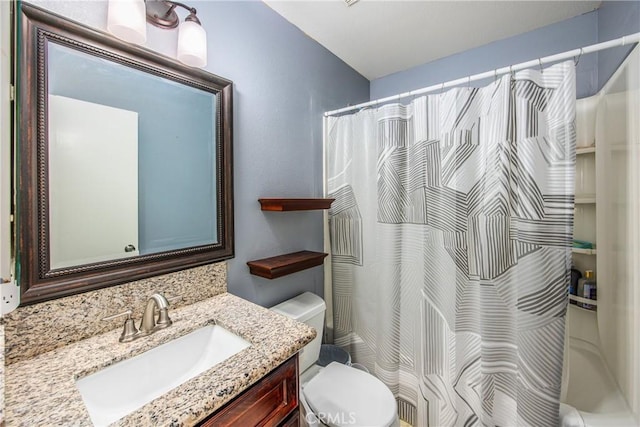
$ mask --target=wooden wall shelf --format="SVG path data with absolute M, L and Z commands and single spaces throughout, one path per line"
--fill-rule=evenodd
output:
M 262 198 L 257 200 L 261 203 L 261 210 L 266 211 L 289 211 L 310 210 L 329 209 L 332 202 L 336 199 L 326 198 L 328 199 L 318 198 Z
M 287 275 L 323 264 L 325 257 L 329 254 L 325 253 L 307 251 L 298 252 L 281 255 L 263 259 L 247 262 L 251 274 L 265 278 L 272 279 Z

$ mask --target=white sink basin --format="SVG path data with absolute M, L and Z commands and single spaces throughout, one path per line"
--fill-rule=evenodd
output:
M 244 349 L 250 346 L 249 342 L 218 325 L 210 325 L 152 349 L 142 354 L 115 364 L 93 374 L 77 380 L 76 384 L 95 426 L 106 426 L 139 408 Z

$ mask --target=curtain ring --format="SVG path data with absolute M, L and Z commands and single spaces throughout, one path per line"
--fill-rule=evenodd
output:
M 467 89 L 470 89 L 471 76 L 468 76 Z
M 418 95 L 417 91 L 410 91 L 410 95 L 412 99 L 412 102 L 415 102 L 416 98 Z
M 497 69 L 494 69 L 494 84 L 497 83 L 498 79 Z
M 543 74 L 543 70 L 541 58 L 538 59 L 539 63 L 540 73 Z
M 577 66 L 580 60 L 583 53 L 583 48 L 580 48 L 580 52 L 577 58 L 574 58 L 574 66 Z
M 442 95 L 444 90 L 445 83 L 443 82 L 441 85 L 440 95 Z

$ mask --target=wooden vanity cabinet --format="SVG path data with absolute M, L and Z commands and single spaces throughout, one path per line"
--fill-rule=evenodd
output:
M 255 384 L 197 425 L 203 427 L 240 426 L 244 427 L 259 426 L 264 427 L 278 426 L 297 427 L 299 423 L 298 392 L 298 356 L 296 354 L 264 377 Z

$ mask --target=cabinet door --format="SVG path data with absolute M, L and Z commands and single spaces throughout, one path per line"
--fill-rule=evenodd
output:
M 283 421 L 287 419 L 285 425 L 297 425 L 295 414 L 298 410 L 298 362 L 296 354 L 258 382 L 201 423 L 201 427 L 240 426 L 263 426 L 267 427 L 283 425 Z M 294 412 L 293 418 L 286 418 Z
M 287 418 L 281 425 L 281 427 L 299 427 L 300 425 L 300 413 L 299 408 Z

